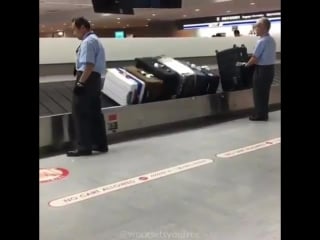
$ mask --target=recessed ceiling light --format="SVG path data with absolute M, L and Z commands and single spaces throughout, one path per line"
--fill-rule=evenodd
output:
M 150 25 L 145 25 L 147 27 Z
M 112 14 L 102 14 L 102 16 L 110 16 Z
M 120 22 L 116 22 L 119 24 L 120 24 Z
M 118 20 L 120 20 L 119 16 L 117 19 Z
M 199 12 L 201 10 L 199 9 L 195 9 L 196 12 Z
M 226 13 L 231 13 L 231 10 L 227 10 Z
M 149 19 L 148 17 L 147 21 L 151 21 L 150 17 Z
M 250 5 L 255 5 L 255 3 L 253 2 L 251 2 Z
M 152 16 L 156 16 L 155 12 L 154 14 L 153 12 Z
M 129 27 L 131 25 L 128 24 L 125 26 Z
M 186 13 L 185 15 L 184 13 L 183 17 L 187 17 Z

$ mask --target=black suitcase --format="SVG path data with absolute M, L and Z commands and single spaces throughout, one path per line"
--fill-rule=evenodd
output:
M 220 81 L 220 76 L 214 72 L 215 71 L 206 66 L 202 66 L 201 69 L 201 70 L 204 74 L 208 76 L 209 81 L 207 89 L 207 94 L 216 94 Z
M 136 67 L 142 69 L 158 78 L 158 79 L 163 80 L 164 85 L 163 88 L 163 95 L 161 98 L 161 100 L 169 99 L 175 96 L 178 84 L 179 75 L 174 71 L 162 64 L 155 58 L 151 57 L 146 57 L 142 58 L 135 58 Z
M 196 81 L 195 83 L 193 95 L 196 96 L 204 95 L 207 94 L 207 90 L 211 79 L 210 78 L 207 74 L 202 71 L 201 67 L 197 66 L 196 65 L 189 62 L 181 61 L 181 62 L 189 67 L 193 70 L 196 75 Z
M 183 61 L 183 63 L 190 67 L 196 74 L 197 78 L 195 90 L 195 95 L 215 94 L 217 91 L 220 81 L 220 76 L 207 66 L 198 66 L 194 64 L 189 62 Z
M 238 67 L 236 65 L 237 62 L 248 62 L 249 58 L 246 47 L 244 46 L 238 47 L 234 45 L 233 48 L 226 49 L 222 51 L 216 51 L 216 55 L 219 71 L 221 82 L 222 87 L 223 91 L 233 91 L 248 88 L 246 79 L 242 77 L 246 75 L 241 74 L 242 70 Z
M 162 57 L 158 57 L 158 61 L 177 73 L 179 77 L 178 79 L 178 83 L 176 91 L 176 98 L 182 98 L 194 96 L 195 91 L 196 87 L 197 77 L 195 73 L 191 68 L 179 61 L 173 58 L 165 56 L 160 56 Z
M 241 79 L 241 86 L 238 87 L 241 89 L 247 89 L 252 88 L 253 80 L 253 76 L 255 68 L 255 65 L 253 65 L 249 67 L 241 66 L 236 67 L 236 74 L 238 79 Z

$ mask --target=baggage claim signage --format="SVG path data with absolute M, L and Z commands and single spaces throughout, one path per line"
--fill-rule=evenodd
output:
M 247 14 L 231 15 L 225 16 L 213 17 L 198 19 L 194 19 L 189 21 L 187 20 L 183 21 L 182 25 L 182 29 L 194 29 L 211 27 L 215 27 L 231 25 L 238 24 L 252 24 L 256 23 L 256 20 L 260 18 L 265 17 L 269 18 L 271 22 L 274 21 L 280 21 L 281 19 L 281 13 L 282 12 L 279 11 L 275 12 L 269 12 L 255 13 Z M 211 21 L 209 22 L 204 22 L 206 21 Z M 186 23 L 189 22 L 191 23 Z

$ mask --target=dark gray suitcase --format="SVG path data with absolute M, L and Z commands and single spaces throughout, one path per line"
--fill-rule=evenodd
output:
M 179 76 L 177 73 L 166 66 L 160 63 L 156 58 L 150 57 L 146 57 L 144 58 L 136 58 L 135 60 L 137 69 L 138 68 L 140 68 L 153 75 L 164 82 L 164 86 L 162 100 L 167 99 L 173 98 L 176 94 L 176 90 L 178 85 Z
M 214 72 L 215 71 L 206 66 L 201 66 L 201 71 L 207 76 L 208 80 L 207 94 L 216 94 L 220 81 L 220 76 Z
M 196 76 L 196 81 L 194 89 L 194 96 L 198 96 L 207 94 L 207 90 L 211 79 L 210 78 L 207 74 L 202 71 L 201 67 L 196 65 L 189 62 L 182 61 L 182 63 L 186 64 L 188 66 L 195 72 Z
M 191 68 L 177 60 L 173 58 L 165 56 L 160 56 L 162 57 L 158 57 L 158 61 L 175 72 L 179 75 L 178 83 L 176 91 L 176 97 L 179 98 L 189 97 L 194 96 L 194 94 L 196 86 L 197 77 L 195 73 Z
M 242 89 L 247 88 L 245 81 L 241 76 L 240 71 L 241 71 L 236 65 L 237 62 L 248 62 L 249 58 L 247 51 L 247 49 L 243 44 L 240 48 L 235 45 L 231 48 L 220 51 L 216 51 L 216 55 L 219 71 L 221 83 L 223 91 L 233 91 Z

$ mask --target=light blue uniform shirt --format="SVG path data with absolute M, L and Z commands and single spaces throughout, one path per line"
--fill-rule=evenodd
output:
M 275 64 L 276 56 L 276 44 L 274 39 L 268 34 L 268 35 L 262 37 L 258 40 L 255 48 L 253 52 L 253 54 L 258 60 L 257 65 L 271 65 Z
M 103 47 L 97 36 L 91 32 L 88 32 L 84 37 L 80 46 L 79 50 L 77 54 L 76 67 L 77 71 L 84 71 L 85 69 L 86 64 L 90 63 L 95 65 L 94 66 L 94 70 L 92 71 L 100 73 L 102 78 L 104 78 L 106 71 L 106 65 L 105 52 Z

